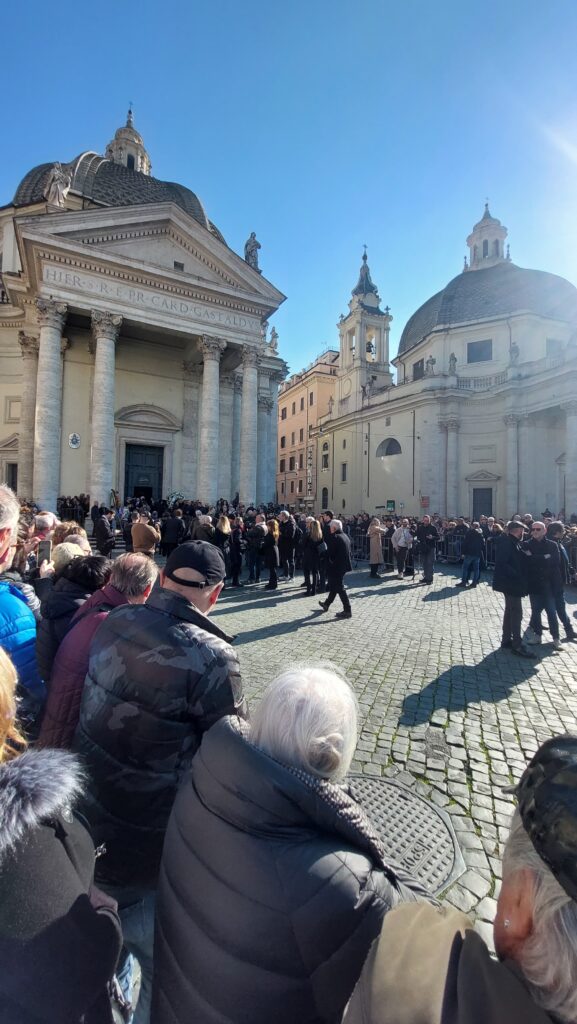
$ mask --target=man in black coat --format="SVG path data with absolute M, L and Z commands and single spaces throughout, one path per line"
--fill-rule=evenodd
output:
M 546 537 L 546 528 L 543 522 L 533 522 L 530 528 L 531 538 L 524 546 L 529 562 L 529 594 L 531 606 L 531 619 L 524 638 L 527 643 L 533 645 L 542 644 L 542 611 L 546 612 L 554 647 L 561 650 L 559 623 L 556 610 L 555 591 L 560 582 L 560 554 L 557 544 Z
M 462 547 L 462 553 L 464 557 L 461 581 L 455 585 L 458 586 L 466 587 L 469 581 L 469 577 L 472 573 L 472 588 L 476 587 L 480 579 L 481 565 L 481 560 L 484 561 L 486 548 L 484 537 L 478 522 L 473 522 L 471 527 L 464 536 Z
M 424 515 L 420 524 L 418 525 L 416 535 L 419 546 L 419 550 L 422 564 L 423 576 L 421 582 L 424 584 L 432 584 L 433 580 L 434 564 L 436 546 L 439 536 L 437 529 L 432 523 L 429 515 Z
M 345 619 L 352 617 L 350 601 L 344 586 L 344 577 L 346 573 L 352 570 L 352 566 L 350 554 L 350 540 L 343 530 L 341 520 L 331 519 L 327 556 L 327 579 L 329 591 L 326 601 L 319 603 L 323 611 L 327 611 L 337 595 L 340 597 L 344 609 L 336 614 L 337 618 Z
M 109 556 L 115 545 L 114 513 L 109 509 L 104 509 L 101 517 L 94 523 L 94 539 L 99 553 L 105 556 Z
M 327 581 L 328 559 L 328 552 L 321 555 L 319 561 L 319 581 L 318 592 L 321 593 L 326 589 Z M 332 510 L 327 510 L 322 512 L 320 518 L 323 536 L 323 539 L 327 545 L 328 550 L 331 535 L 330 528 L 330 524 L 333 519 L 333 514 Z
M 509 649 L 519 657 L 534 658 L 534 654 L 523 645 L 521 637 L 522 607 L 522 597 L 528 593 L 528 559 L 522 548 L 523 524 L 513 520 L 507 524 L 507 532 L 496 546 L 496 558 L 493 582 L 493 589 L 504 594 L 505 604 L 501 647 Z

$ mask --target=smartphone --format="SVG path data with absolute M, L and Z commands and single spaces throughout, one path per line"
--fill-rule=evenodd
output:
M 39 568 L 45 560 L 49 562 L 51 561 L 52 542 L 49 540 L 41 540 L 36 550 L 37 562 Z

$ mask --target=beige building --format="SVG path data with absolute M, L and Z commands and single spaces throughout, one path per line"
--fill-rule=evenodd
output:
M 301 509 L 314 508 L 317 504 L 317 445 L 312 435 L 318 426 L 319 420 L 327 415 L 334 405 L 339 354 L 338 350 L 327 350 L 305 369 L 291 377 L 281 385 L 278 402 L 278 421 L 277 434 L 278 440 L 276 489 L 278 502 Z
M 340 360 L 336 383 L 336 403 L 315 431 L 319 472 L 316 509 L 328 506 L 344 514 L 362 509 L 383 514 L 388 510 L 420 515 L 425 511 L 454 515 L 494 514 L 505 519 L 518 512 L 577 514 L 577 288 L 554 274 L 516 267 L 505 248 L 507 229 L 486 209 L 468 238 L 469 258 L 460 274 L 416 311 L 404 328 L 394 365 L 398 376 L 395 384 L 389 371 L 389 309 L 383 310 L 364 258 L 360 278 L 349 303 L 349 312 L 339 320 Z
M 253 233 L 245 245 L 244 259 L 234 252 L 208 217 L 198 197 L 185 186 L 152 178 L 150 160 L 129 110 L 127 123 L 117 131 L 104 156 L 86 151 L 67 164 L 47 163 L 35 167 L 22 179 L 11 202 L 0 209 L 1 298 L 0 309 L 0 474 L 25 498 L 34 498 L 43 508 L 54 509 L 59 494 L 89 493 L 92 501 L 109 503 L 113 490 L 124 500 L 135 494 L 159 499 L 175 492 L 211 503 L 220 496 L 231 498 L 238 491 L 243 502 L 272 500 L 275 491 L 277 394 L 287 367 L 278 355 L 276 331 L 267 337 L 267 320 L 285 298 L 258 269 L 258 244 Z

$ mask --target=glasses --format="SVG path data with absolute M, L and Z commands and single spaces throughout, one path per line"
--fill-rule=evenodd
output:
M 544 532 L 543 528 L 539 527 L 533 527 L 530 532 L 535 532 L 539 533 Z

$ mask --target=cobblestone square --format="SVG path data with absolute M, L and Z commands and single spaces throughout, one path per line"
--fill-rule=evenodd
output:
M 338 598 L 327 614 L 322 612 L 315 597 L 302 597 L 301 576 L 270 593 L 255 585 L 224 592 L 214 613 L 219 625 L 235 636 L 248 698 L 253 702 L 273 675 L 290 662 L 329 659 L 344 671 L 357 692 L 361 714 L 361 731 L 353 771 L 395 777 L 450 813 L 468 870 L 445 894 L 445 899 L 466 912 L 472 912 L 484 937 L 492 944 L 490 927 L 500 884 L 500 859 L 514 800 L 500 790 L 517 779 L 541 742 L 554 734 L 577 729 L 577 644 L 565 643 L 558 653 L 549 642 L 535 648 L 537 660 L 528 662 L 500 649 L 502 597 L 494 593 L 487 575 L 474 591 L 454 587 L 459 577 L 449 570 L 437 571 L 431 588 L 390 576 L 372 582 L 367 571 L 355 571 L 346 577 L 354 613 L 351 621 L 334 619 L 340 605 Z M 567 590 L 569 616 L 577 609 L 577 591 Z

